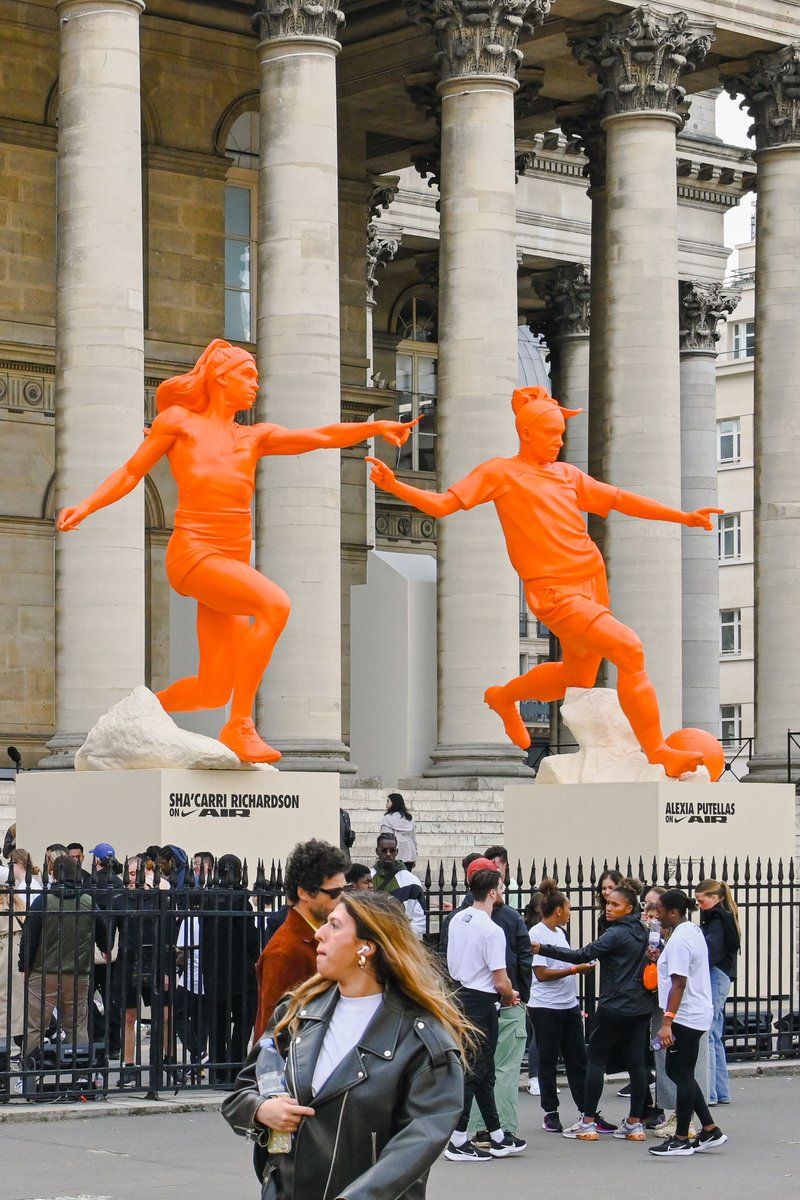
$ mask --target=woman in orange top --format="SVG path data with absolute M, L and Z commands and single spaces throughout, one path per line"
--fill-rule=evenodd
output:
M 166 712 L 180 712 L 224 706 L 231 699 L 230 718 L 218 737 L 244 761 L 275 762 L 281 755 L 258 736 L 251 715 L 255 693 L 290 612 L 290 602 L 283 590 L 250 566 L 252 501 L 258 460 L 267 455 L 296 455 L 322 448 L 352 447 L 372 435 L 381 435 L 394 446 L 403 446 L 413 425 L 390 421 L 337 424 L 318 429 L 289 429 L 266 423 L 244 426 L 235 423 L 236 412 L 253 408 L 259 387 L 255 361 L 249 352 L 218 339 L 210 343 L 190 373 L 164 381 L 156 391 L 158 413 L 148 436 L 127 463 L 110 475 L 89 497 L 59 513 L 58 530 L 74 531 L 88 515 L 126 496 L 165 454 L 178 486 L 178 505 L 166 560 L 167 577 L 174 590 L 198 600 L 197 630 L 200 654 L 198 674 L 177 681 L 157 695 Z

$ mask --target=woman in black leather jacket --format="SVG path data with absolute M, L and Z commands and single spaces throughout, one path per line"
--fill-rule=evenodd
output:
M 317 974 L 278 1005 L 269 1029 L 284 1060 L 287 1096 L 261 1097 L 255 1081 L 259 1045 L 254 1046 L 231 1094 L 222 1104 L 222 1114 L 236 1132 L 254 1141 L 255 1170 L 262 1184 L 262 1200 L 424 1200 L 429 1169 L 445 1147 L 461 1113 L 463 1101 L 463 1053 L 470 1039 L 469 1027 L 451 1001 L 427 951 L 416 938 L 400 905 L 380 892 L 345 893 L 325 924 L 317 932 Z M 266 1150 L 270 1130 L 293 1133 L 291 1151 L 283 1155 Z
M 600 994 L 587 1051 L 587 1064 L 583 1119 L 564 1133 L 565 1137 L 588 1141 L 597 1140 L 600 1132 L 612 1132 L 613 1136 L 643 1142 L 646 1137 L 642 1121 L 647 1095 L 646 1050 L 654 998 L 643 986 L 642 973 L 648 941 L 648 932 L 640 920 L 638 893 L 623 881 L 608 895 L 605 912 L 607 927 L 594 942 L 578 949 L 532 943 L 534 953 L 577 965 L 597 959 L 601 964 Z M 598 1106 L 602 1092 L 604 1071 L 608 1059 L 615 1050 L 619 1052 L 630 1076 L 630 1114 L 618 1130 L 603 1121 L 598 1127 Z

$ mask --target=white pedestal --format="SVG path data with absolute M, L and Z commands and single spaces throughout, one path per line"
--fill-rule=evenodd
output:
M 248 860 L 251 882 L 258 857 L 265 859 L 268 868 L 272 858 L 284 860 L 297 842 L 314 837 L 339 845 L 339 775 L 322 773 L 153 769 L 147 770 L 80 772 L 23 772 L 17 778 L 17 844 L 31 852 L 35 863 L 42 861 L 44 849 L 49 843 L 79 841 L 88 850 L 102 840 L 112 844 L 120 861 L 152 844 L 177 844 L 191 856 L 196 850 L 208 850 L 216 856 L 230 852 Z
M 789 861 L 795 852 L 795 794 L 793 785 L 767 784 L 690 784 L 660 783 L 566 784 L 544 787 L 523 783 L 505 786 L 505 840 L 512 863 L 547 860 L 549 870 L 555 857 L 561 873 L 567 858 L 574 873 L 580 857 L 586 869 L 593 858 L 598 870 L 605 859 L 612 865 L 618 857 L 623 871 L 629 856 L 635 873 L 640 855 L 649 873 L 654 855 L 661 872 L 665 858 L 683 863 L 704 858 L 706 875 L 710 875 L 713 857 L 718 875 L 726 856 L 730 867 L 736 857 L 743 867 L 745 857 Z

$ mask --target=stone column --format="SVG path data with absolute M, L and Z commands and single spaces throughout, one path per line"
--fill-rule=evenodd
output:
M 57 0 L 60 34 L 58 152 L 56 368 L 56 511 L 88 495 L 141 442 L 144 406 L 143 291 L 139 23 L 143 0 Z M 56 653 L 56 731 L 41 767 L 72 767 L 75 752 L 98 717 L 145 678 L 144 594 L 145 590 L 144 487 L 140 487 L 122 501 L 91 516 L 77 533 L 56 534 L 55 563 Z
M 736 306 L 740 295 L 717 284 L 688 281 L 680 282 L 681 473 L 682 509 L 687 510 L 717 506 L 716 382 L 716 344 L 720 337 L 716 327 Z M 717 538 L 703 530 L 683 528 L 682 532 L 683 636 L 683 723 L 685 727 L 703 728 L 719 738 L 719 567 Z
M 606 375 L 602 477 L 627 490 L 647 495 L 676 508 L 681 505 L 677 210 L 675 135 L 682 118 L 677 111 L 684 94 L 678 82 L 681 71 L 704 56 L 713 37 L 711 24 L 691 24 L 685 13 L 663 14 L 646 5 L 628 13 L 602 18 L 590 31 L 570 40 L 576 57 L 601 81 L 606 141 L 606 272 L 604 366 Z M 669 523 L 650 523 L 612 514 L 606 525 L 604 548 L 615 613 L 642 637 L 650 675 L 659 693 L 665 734 L 680 727 L 682 702 L 681 661 L 681 526 Z
M 750 73 L 723 81 L 731 95 L 744 94 L 744 104 L 753 116 L 758 168 L 755 317 L 756 321 L 754 455 L 756 672 L 755 689 L 756 717 L 754 761 L 750 762 L 750 781 L 786 781 L 786 731 L 800 728 L 797 681 L 800 670 L 800 624 L 797 619 L 797 598 L 800 593 L 800 503 L 797 468 L 800 457 L 800 427 L 797 420 L 797 388 L 800 377 L 800 339 L 797 332 L 797 314 L 800 303 L 800 139 L 800 41 L 773 54 L 754 56 Z
M 547 305 L 547 328 L 545 337 L 552 356 L 557 364 L 555 395 L 565 407 L 583 408 L 584 412 L 567 423 L 563 459 L 588 472 L 590 316 L 591 283 L 587 269 L 583 264 L 568 264 L 535 281 L 534 288 Z
M 517 284 L 514 110 L 519 30 L 545 18 L 551 0 L 484 0 L 425 0 L 416 11 L 435 26 L 441 71 L 440 296 L 439 323 L 438 470 L 442 491 L 488 457 L 515 453 L 516 440 L 510 402 L 517 375 Z M 426 776 L 451 780 L 500 777 L 527 773 L 523 753 L 507 741 L 499 720 L 482 701 L 487 687 L 518 675 L 518 579 L 510 564 L 499 524 L 491 504 L 441 521 L 438 536 L 438 741 Z
M 299 0 L 260 0 L 261 115 L 257 347 L 262 383 L 260 419 L 290 426 L 320 426 L 340 421 L 340 339 L 336 82 L 337 30 L 344 17 L 331 0 L 308 6 Z M 259 472 L 257 496 L 257 566 L 287 591 L 293 611 L 265 676 L 259 696 L 259 723 L 268 741 L 281 750 L 285 769 L 352 771 L 341 735 L 340 454 L 329 451 L 298 457 L 269 457 Z

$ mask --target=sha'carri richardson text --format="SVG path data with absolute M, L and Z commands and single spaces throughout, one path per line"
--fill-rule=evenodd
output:
M 204 817 L 249 817 L 252 809 L 300 809 L 300 794 L 251 793 L 175 792 L 169 794 L 169 815 L 186 817 L 192 815 Z

